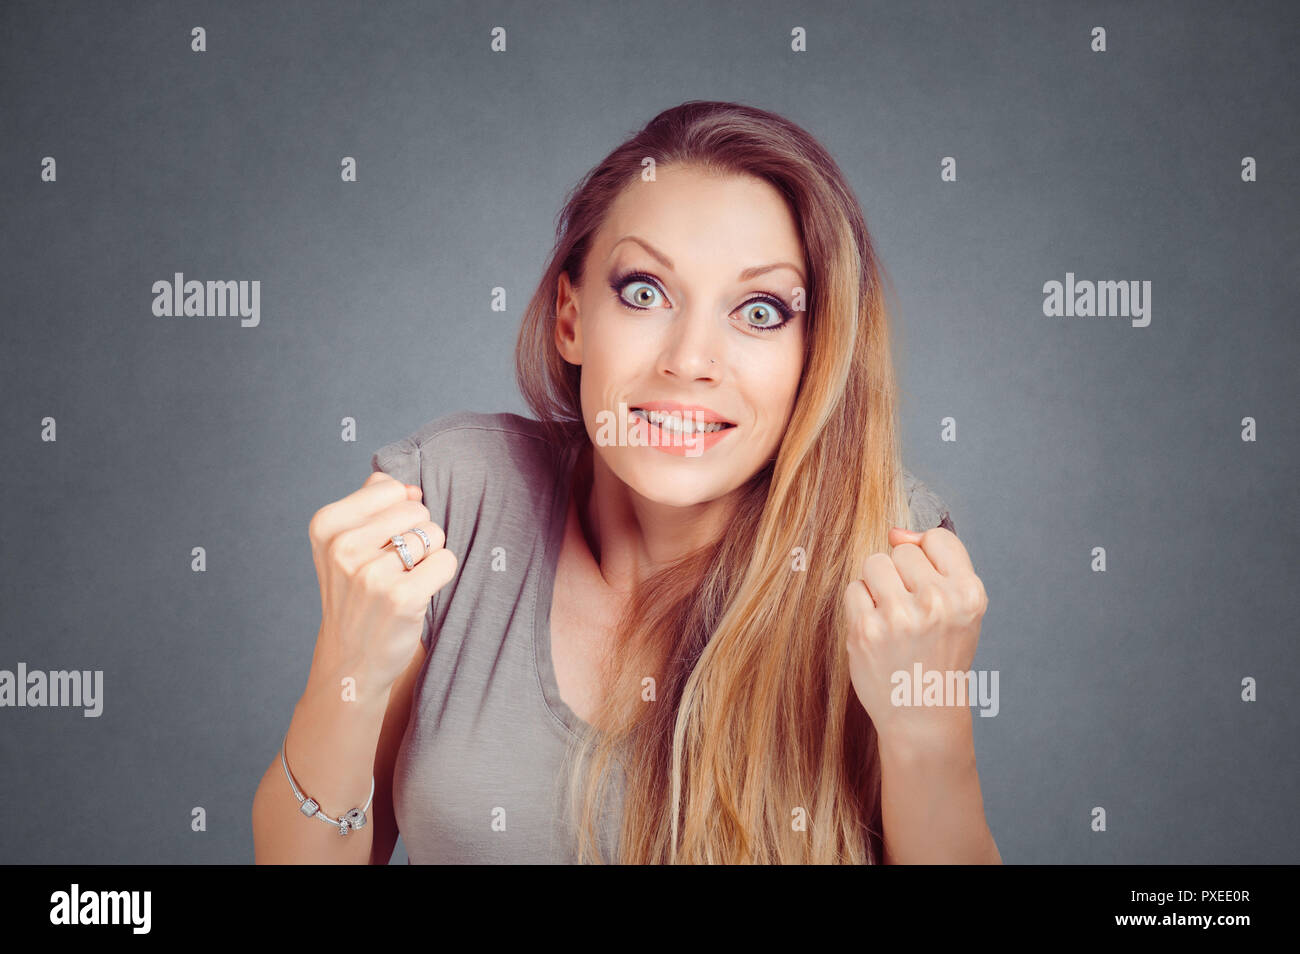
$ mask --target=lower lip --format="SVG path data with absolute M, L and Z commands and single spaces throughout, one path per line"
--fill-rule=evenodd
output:
M 710 449 L 737 428 L 733 426 L 716 431 L 689 435 L 666 430 L 629 410 L 631 428 L 637 430 L 640 444 L 662 452 L 678 456 L 699 456 Z

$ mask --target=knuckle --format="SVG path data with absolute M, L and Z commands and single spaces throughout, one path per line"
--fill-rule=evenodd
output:
M 948 608 L 948 595 L 941 585 L 930 583 L 924 583 L 918 588 L 916 599 L 923 619 L 930 620 L 944 614 Z
M 326 526 L 332 514 L 333 504 L 328 504 L 316 510 L 308 522 L 308 535 L 313 544 L 319 546 L 326 542 L 325 538 Z
M 421 523 L 431 520 L 431 514 L 426 505 L 420 500 L 407 500 L 402 501 L 401 505 L 404 516 L 409 514 L 409 518 L 414 523 Z
M 451 551 L 444 548 L 439 550 L 437 555 L 441 560 L 443 571 L 446 580 L 450 580 L 455 574 L 458 568 L 458 560 L 455 554 Z
M 325 554 L 329 561 L 333 564 L 341 567 L 345 566 L 345 562 L 347 553 L 347 543 L 344 533 L 336 536 L 327 543 L 324 549 Z
M 862 646 L 866 648 L 884 639 L 887 633 L 883 620 L 876 615 L 865 619 L 860 628 L 860 637 Z
M 368 562 L 361 567 L 357 573 L 357 578 L 368 591 L 378 592 L 388 590 L 389 587 L 384 586 L 384 582 L 388 575 L 381 560 L 377 559 Z
M 864 566 L 866 570 L 891 568 L 895 565 L 890 555 L 883 552 L 876 552 L 871 554 L 866 558 Z
M 429 520 L 429 528 L 428 532 L 435 551 L 444 547 L 446 542 L 445 534 L 441 527 L 437 524 Z
M 897 633 L 909 633 L 920 626 L 919 611 L 908 601 L 899 601 L 892 604 L 885 614 L 891 631 Z
M 431 598 L 432 594 L 447 584 L 455 574 L 456 560 L 453 554 L 445 549 L 438 549 L 429 556 L 420 566 L 425 572 L 421 574 L 420 585 L 425 596 Z
M 862 652 L 869 649 L 872 641 L 879 633 L 879 625 L 876 620 L 868 618 L 860 618 L 849 629 L 846 640 L 846 648 L 853 652 Z
M 390 614 L 398 619 L 406 619 L 423 618 L 424 609 L 411 584 L 406 581 L 400 581 L 387 589 L 385 596 Z
M 973 577 L 961 585 L 960 598 L 962 608 L 969 613 L 982 613 L 987 605 L 987 596 L 984 586 L 978 577 Z
M 853 595 L 857 585 L 857 581 L 853 581 L 846 585 L 842 593 L 842 600 L 846 608 L 851 609 L 855 606 L 856 602 Z
M 380 595 L 384 613 L 387 617 L 397 619 L 405 619 L 410 613 L 409 607 L 410 601 L 406 598 L 404 586 L 394 585 L 385 589 Z

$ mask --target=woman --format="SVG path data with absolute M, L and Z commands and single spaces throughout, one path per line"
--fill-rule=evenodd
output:
M 537 418 L 464 412 L 439 418 L 374 455 L 374 473 L 358 491 L 317 511 L 309 530 L 322 591 L 323 619 L 306 691 L 253 803 L 257 860 L 387 863 L 400 828 L 412 861 L 810 862 L 814 863 L 1001 862 L 984 817 L 967 705 L 904 706 L 891 697 L 894 673 L 969 670 L 987 598 L 940 500 L 901 467 L 883 278 L 857 202 L 831 157 L 804 130 L 766 111 L 729 103 L 690 102 L 662 113 L 598 165 L 570 195 L 547 270 L 524 316 L 516 356 L 519 387 Z M 299 814 L 360 809 L 349 817 L 323 815 L 344 839 Z

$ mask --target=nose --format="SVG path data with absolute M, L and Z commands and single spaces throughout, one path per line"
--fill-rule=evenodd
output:
M 720 370 L 724 343 L 717 318 L 697 310 L 682 310 L 666 328 L 666 338 L 659 359 L 659 373 L 684 381 L 715 380 Z

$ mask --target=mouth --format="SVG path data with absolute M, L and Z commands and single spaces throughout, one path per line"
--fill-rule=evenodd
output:
M 718 416 L 701 410 L 669 411 L 636 407 L 631 407 L 628 411 L 664 431 L 686 435 L 715 433 L 736 427 L 733 422 L 722 420 L 708 420 Z

